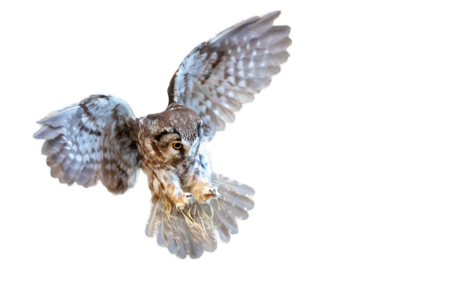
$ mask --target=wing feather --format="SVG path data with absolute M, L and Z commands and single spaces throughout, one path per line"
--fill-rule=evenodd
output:
M 240 110 L 243 104 L 253 101 L 255 94 L 270 85 L 272 76 L 280 72 L 280 65 L 287 61 L 289 54 L 286 49 L 292 44 L 289 35 L 291 29 L 287 26 L 273 26 L 273 21 L 279 16 L 281 12 L 272 12 L 261 17 L 253 17 L 223 31 L 205 43 L 200 44 L 186 57 L 173 77 L 168 89 L 169 103 L 178 102 L 194 110 L 211 129 L 204 134 L 204 142 L 212 139 L 216 131 L 225 130 L 226 122 L 230 123 L 235 120 L 234 113 Z
M 35 139 L 45 139 L 42 149 L 42 154 L 47 156 L 47 165 L 51 167 L 51 177 L 58 178 L 61 183 L 71 184 L 76 183 L 85 187 L 95 185 L 99 178 L 111 193 L 122 193 L 135 184 L 139 166 L 139 154 L 133 137 L 135 116 L 131 109 L 125 101 L 111 96 L 93 95 L 80 102 L 50 114 L 38 122 L 42 125 L 41 129 L 34 134 Z

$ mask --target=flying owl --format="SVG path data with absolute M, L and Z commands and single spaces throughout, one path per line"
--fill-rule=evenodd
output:
M 112 194 L 122 194 L 134 185 L 140 169 L 146 174 L 152 195 L 152 208 L 145 231 L 147 236 L 156 238 L 159 245 L 168 248 L 169 252 L 181 258 L 199 258 L 204 251 L 213 252 L 217 247 L 217 233 L 222 241 L 229 242 L 230 235 L 238 232 L 237 219 L 246 220 L 249 212 L 254 206 L 254 190 L 248 186 L 213 172 L 209 158 L 201 148 L 201 144 L 212 140 L 216 132 L 224 130 L 226 123 L 235 121 L 235 112 L 239 111 L 244 103 L 253 101 L 255 94 L 270 84 L 272 76 L 280 72 L 280 65 L 288 60 L 289 54 L 286 49 L 291 45 L 289 26 L 273 26 L 273 22 L 281 12 L 272 12 L 261 17 L 253 17 L 225 30 L 206 42 L 200 44 L 187 55 L 171 79 L 168 90 L 169 104 L 165 111 L 140 118 L 136 118 L 130 106 L 123 99 L 104 95 L 92 95 L 77 103 L 50 114 L 38 122 L 42 127 L 33 136 L 37 139 L 45 139 L 41 153 L 47 157 L 47 165 L 51 167 L 51 176 L 70 186 L 74 183 L 87 187 L 95 185 L 100 180 Z

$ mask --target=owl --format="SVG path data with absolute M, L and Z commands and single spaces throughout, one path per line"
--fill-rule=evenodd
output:
M 37 139 L 45 139 L 42 151 L 51 170 L 51 176 L 68 185 L 77 184 L 86 187 L 94 186 L 100 180 L 112 194 L 122 194 L 134 185 L 140 169 L 146 174 L 152 197 L 152 207 L 145 231 L 147 236 L 155 237 L 160 246 L 167 247 L 169 252 L 181 258 L 200 258 L 205 251 L 212 252 L 216 251 L 218 238 L 225 242 L 230 242 L 230 234 L 238 233 L 237 219 L 244 220 L 248 218 L 248 211 L 254 207 L 253 197 L 255 192 L 251 187 L 213 172 L 209 158 L 202 149 L 201 145 L 212 140 L 216 132 L 224 130 L 227 122 L 232 122 L 244 103 L 252 102 L 255 95 L 270 84 L 271 77 L 280 71 L 280 65 L 288 60 L 289 54 L 286 49 L 291 45 L 290 27 L 272 25 L 281 12 L 272 12 L 260 17 L 253 17 L 223 31 L 208 41 L 200 44 L 187 55 L 171 79 L 168 89 L 169 102 L 165 111 L 140 118 L 136 118 L 130 106 L 123 100 L 114 96 L 92 95 L 79 102 L 52 113 L 36 123 L 42 126 L 33 136 Z

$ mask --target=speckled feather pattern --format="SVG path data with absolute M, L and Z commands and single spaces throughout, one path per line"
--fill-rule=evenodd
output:
M 183 61 L 170 82 L 168 90 L 169 104 L 165 111 L 137 119 L 128 104 L 119 98 L 103 95 L 92 95 L 80 102 L 54 112 L 39 121 L 41 129 L 33 135 L 36 139 L 45 139 L 41 153 L 47 157 L 47 164 L 51 169 L 51 176 L 68 185 L 77 184 L 86 187 L 93 186 L 100 180 L 109 191 L 115 194 L 122 194 L 135 184 L 140 169 L 146 174 L 152 195 L 152 208 L 145 232 L 148 237 L 156 237 L 158 245 L 168 248 L 169 252 L 181 258 L 200 258 L 204 252 L 215 252 L 219 238 L 225 242 L 229 242 L 232 234 L 238 234 L 238 220 L 248 219 L 248 211 L 254 207 L 253 197 L 255 192 L 251 187 L 213 172 L 209 158 L 201 147 L 202 142 L 211 141 L 217 131 L 224 130 L 226 123 L 235 121 L 235 112 L 239 111 L 243 104 L 253 101 L 255 95 L 270 84 L 272 76 L 280 72 L 280 65 L 288 60 L 289 54 L 287 50 L 291 43 L 288 26 L 273 26 L 273 22 L 281 12 L 273 12 L 260 17 L 253 17 L 225 30 L 208 41 L 197 46 Z
M 41 129 L 33 135 L 36 139 L 46 139 L 42 148 L 42 154 L 47 156 L 47 163 L 51 168 L 51 175 L 62 183 L 70 185 L 76 183 L 85 187 L 93 186 L 100 179 L 110 192 L 120 194 L 124 192 L 135 183 L 139 168 L 139 153 L 135 143 L 131 140 L 135 117 L 131 109 L 126 102 L 118 98 L 101 95 L 93 95 L 78 103 L 51 114 L 38 122 L 42 125 Z
M 197 46 L 184 60 L 175 74 L 168 89 L 170 102 L 178 102 L 187 106 L 194 110 L 210 129 L 204 136 L 204 141 L 211 141 L 216 131 L 224 131 L 226 122 L 233 122 L 235 118 L 234 113 L 240 110 L 243 104 L 253 101 L 254 95 L 270 84 L 272 76 L 280 72 L 280 65 L 288 60 L 289 54 L 286 49 L 292 44 L 289 35 L 291 29 L 287 26 L 273 26 L 273 21 L 279 16 L 281 12 L 273 12 L 260 17 L 254 17 L 240 23 L 226 30 L 208 41 Z

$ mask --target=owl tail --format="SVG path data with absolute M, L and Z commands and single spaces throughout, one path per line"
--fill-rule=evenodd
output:
M 254 189 L 246 185 L 217 174 L 213 174 L 211 183 L 217 187 L 221 196 L 205 204 L 199 204 L 196 202 L 188 207 L 181 211 L 176 209 L 170 202 L 154 197 L 152 199 L 152 208 L 145 232 L 148 237 L 152 237 L 156 236 L 158 245 L 168 248 L 169 252 L 183 259 L 189 256 L 192 258 L 197 258 L 201 257 L 204 251 L 213 252 L 217 249 L 217 233 L 221 240 L 227 243 L 230 241 L 230 234 L 238 234 L 238 228 L 237 219 L 244 220 L 248 218 L 248 211 L 254 207 L 254 202 L 251 198 L 255 193 Z

